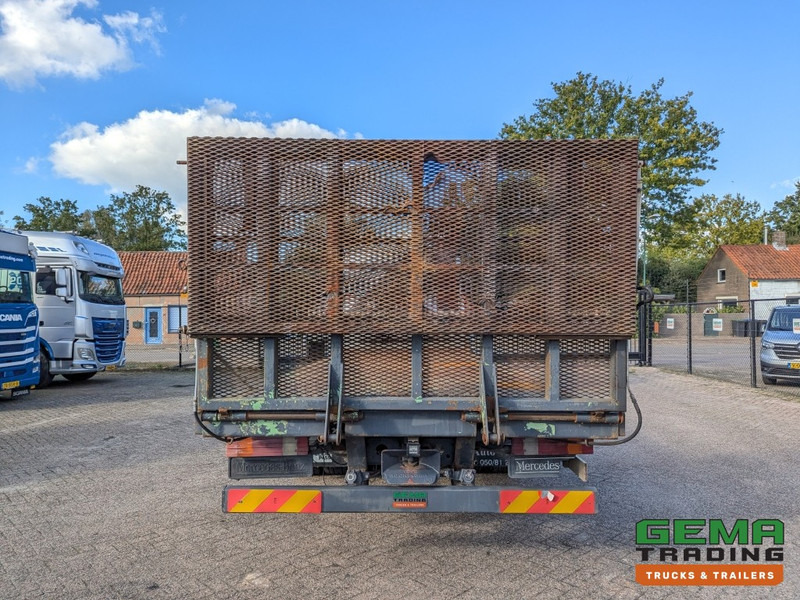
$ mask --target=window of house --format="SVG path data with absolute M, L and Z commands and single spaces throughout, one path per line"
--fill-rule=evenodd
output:
M 726 269 L 718 269 L 717 274 L 717 279 L 718 283 L 722 283 L 726 281 Z
M 180 327 L 188 324 L 188 307 L 185 305 L 168 305 L 168 333 L 178 333 Z

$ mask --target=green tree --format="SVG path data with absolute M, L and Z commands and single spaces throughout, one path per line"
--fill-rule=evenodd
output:
M 134 191 L 111 196 L 109 205 L 97 209 L 92 215 L 99 237 L 117 250 L 135 251 L 140 250 L 177 250 L 186 248 L 185 225 L 167 192 L 154 190 L 146 186 L 138 185 Z
M 34 231 L 73 231 L 79 234 L 91 237 L 94 232 L 91 217 L 84 214 L 79 216 L 77 202 L 68 199 L 54 200 L 48 197 L 39 197 L 36 202 L 23 205 L 23 210 L 30 215 L 29 220 L 19 215 L 13 217 L 15 229 Z
M 689 300 L 696 300 L 696 279 L 718 247 L 725 244 L 745 245 L 759 243 L 763 232 L 764 214 L 757 202 L 746 201 L 741 195 L 728 195 L 718 198 L 714 195 L 704 195 L 693 200 L 688 211 L 692 218 L 674 231 L 671 246 L 650 245 L 640 261 L 640 272 L 646 273 L 647 283 L 662 292 L 676 294 L 676 301 L 686 302 L 688 282 Z
M 695 255 L 708 258 L 714 253 L 719 246 L 728 244 L 737 245 L 757 244 L 761 241 L 764 227 L 764 214 L 758 202 L 750 202 L 739 194 L 733 195 L 727 194 L 720 199 L 713 195 L 704 195 L 696 199 L 693 206 L 695 217 L 696 234 L 691 243 Z
M 641 258 L 640 262 L 646 261 L 647 284 L 662 293 L 670 293 L 675 294 L 675 302 L 696 302 L 696 281 L 708 261 L 708 257 L 700 256 L 682 255 L 678 253 L 661 251 L 658 247 L 649 251 L 647 255 Z
M 596 76 L 578 72 L 574 79 L 552 85 L 556 97 L 535 100 L 533 115 L 517 117 L 512 124 L 504 124 L 500 133 L 502 139 L 639 138 L 639 157 L 643 162 L 641 177 L 643 198 L 642 216 L 647 230 L 647 241 L 663 245 L 670 243 L 675 223 L 685 223 L 691 219 L 691 208 L 688 201 L 689 190 L 694 186 L 702 186 L 707 182 L 698 174 L 714 168 L 716 160 L 710 154 L 719 146 L 719 138 L 723 131 L 711 123 L 698 120 L 696 111 L 690 104 L 691 92 L 674 98 L 664 98 L 661 93 L 663 78 L 638 95 L 634 95 L 630 87 L 609 80 L 599 81 Z
M 670 246 L 660 249 L 663 255 L 672 256 L 688 256 L 709 259 L 719 246 L 726 244 L 742 245 L 759 243 L 762 237 L 765 220 L 765 215 L 758 202 L 750 202 L 740 195 L 725 194 L 721 199 L 714 195 L 704 195 L 694 199 L 687 212 L 692 218 L 674 228 Z
M 783 200 L 776 202 L 773 209 L 767 213 L 766 218 L 767 223 L 774 229 L 786 232 L 787 242 L 793 244 L 800 243 L 800 180 L 795 183 L 795 193 L 786 196 Z

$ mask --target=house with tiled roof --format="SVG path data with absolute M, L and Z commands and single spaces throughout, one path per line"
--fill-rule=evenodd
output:
M 788 303 L 797 303 L 800 299 L 800 245 L 787 245 L 779 239 L 772 244 L 752 245 L 724 245 L 719 247 L 698 278 L 697 283 L 697 301 L 703 303 L 716 303 L 719 308 L 745 303 L 751 300 L 782 300 Z M 757 302 L 755 318 L 760 319 L 765 318 L 769 311 L 767 303 Z
M 137 348 L 162 348 L 173 347 L 177 350 L 180 343 L 187 338 L 181 334 L 181 327 L 187 324 L 187 274 L 186 267 L 187 253 L 178 251 L 120 251 L 119 255 L 124 269 L 123 290 L 128 311 L 129 333 L 126 343 L 130 360 L 135 360 L 135 352 Z

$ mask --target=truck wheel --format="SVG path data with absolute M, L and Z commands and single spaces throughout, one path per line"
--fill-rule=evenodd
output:
M 47 388 L 52 382 L 54 377 L 50 372 L 50 359 L 44 351 L 40 350 L 39 356 L 40 372 L 40 378 L 36 388 Z
M 64 375 L 65 379 L 71 382 L 80 382 L 85 381 L 93 377 L 97 372 L 92 372 L 90 373 L 65 374 Z
M 762 372 L 762 382 L 766 385 L 775 385 L 777 382 L 777 378 L 765 376 Z

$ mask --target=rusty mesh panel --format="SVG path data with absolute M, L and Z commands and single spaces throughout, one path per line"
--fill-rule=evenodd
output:
M 278 397 L 286 398 L 297 397 L 314 397 L 327 396 L 328 390 L 328 376 L 331 353 L 330 338 L 324 335 L 290 334 L 280 338 L 278 342 L 278 369 L 276 387 L 276 393 Z
M 528 336 L 494 336 L 493 354 L 496 366 L 497 382 L 497 393 L 499 397 L 542 397 L 545 393 L 545 361 L 546 341 Z
M 344 336 L 343 342 L 344 384 L 344 396 L 411 396 L 412 369 L 411 342 L 411 335 L 367 335 L 356 334 Z
M 634 332 L 637 219 L 637 140 L 437 141 L 309 140 L 246 138 L 188 138 L 189 328 L 194 336 L 312 333 L 467 334 L 478 333 L 597 337 L 630 337 Z
M 264 370 L 263 363 L 263 348 L 261 340 L 257 339 L 233 338 L 218 338 L 210 341 L 209 354 L 209 370 L 212 375 L 209 384 L 209 397 L 214 398 L 239 397 L 250 397 L 263 395 Z
M 609 399 L 613 393 L 611 340 L 569 340 L 561 342 L 561 374 L 560 381 L 562 398 L 580 401 L 582 399 L 595 401 L 599 399 Z
M 481 337 L 477 335 L 452 335 L 448 336 L 423 336 L 422 355 L 422 388 L 424 397 L 453 397 L 478 396 L 480 392 Z

